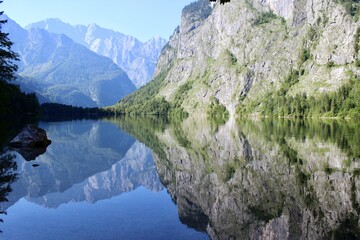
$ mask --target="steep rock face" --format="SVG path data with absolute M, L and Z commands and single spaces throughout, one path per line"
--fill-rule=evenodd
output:
M 131 36 L 108 29 L 103 28 L 95 24 L 91 24 L 87 26 L 81 25 L 77 25 L 73 26 L 69 24 L 65 23 L 58 19 L 48 19 L 43 21 L 31 24 L 26 27 L 27 29 L 38 28 L 45 29 L 50 32 L 60 34 L 64 34 L 68 36 L 76 42 L 81 44 L 93 51 L 101 55 L 109 58 L 126 72 L 129 77 L 133 82 L 135 86 L 140 87 L 148 82 L 152 76 L 161 50 L 167 41 L 159 37 L 154 37 L 146 42 L 142 42 Z
M 290 19 L 293 17 L 294 7 L 294 0 L 262 0 L 261 2 L 265 5 L 269 6 L 271 10 L 275 12 L 278 15 L 285 18 L 286 19 Z
M 204 112 L 208 106 L 211 97 L 216 97 L 233 115 L 239 103 L 247 104 L 263 98 L 268 94 L 278 89 L 292 70 L 303 70 L 298 82 L 289 89 L 289 94 L 306 93 L 309 97 L 324 92 L 335 91 L 349 79 L 347 72 L 360 73 L 354 62 L 359 56 L 354 47 L 356 31 L 360 24 L 353 19 L 342 5 L 330 0 L 310 0 L 288 1 L 273 0 L 266 1 L 254 0 L 250 1 L 238 0 L 222 5 L 218 3 L 209 12 L 203 9 L 210 9 L 207 1 L 201 0 L 184 9 L 181 24 L 164 49 L 159 59 L 155 76 L 163 72 L 168 72 L 159 95 L 165 96 L 166 100 L 172 102 L 176 93 L 183 84 L 190 83 L 191 88 L 186 92 L 187 96 L 181 104 L 189 113 Z M 304 59 L 301 55 L 306 50 L 310 52 L 311 57 Z
M 27 31 L 23 29 L 13 21 L 9 19 L 5 27 L 4 31 L 10 33 L 10 37 L 14 43 L 14 51 L 18 53 L 20 58 L 18 74 L 22 77 L 18 79 L 20 84 L 33 91 L 37 92 L 48 101 L 66 104 L 86 107 L 105 106 L 114 104 L 123 97 L 136 89 L 124 71 L 106 57 L 100 56 L 81 45 L 74 42 L 66 36 L 50 33 L 42 29 L 34 29 Z

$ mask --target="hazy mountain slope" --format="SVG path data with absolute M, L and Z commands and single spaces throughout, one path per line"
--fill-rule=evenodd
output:
M 150 80 L 153 74 L 161 50 L 167 41 L 159 37 L 155 37 L 144 43 L 131 36 L 126 35 L 112 30 L 103 28 L 95 24 L 87 25 L 89 26 L 77 25 L 73 26 L 69 24 L 65 23 L 58 19 L 48 19 L 43 21 L 31 24 L 26 27 L 28 29 L 36 28 L 45 29 L 51 33 L 65 34 L 76 42 L 81 44 L 93 51 L 99 54 L 110 58 L 127 73 L 129 77 L 138 88 Z
M 309 97 L 318 97 L 323 93 L 336 91 L 352 77 L 359 75 L 359 37 L 357 33 L 360 26 L 356 13 L 349 11 L 343 5 L 332 0 L 306 0 L 290 1 L 270 0 L 266 1 L 254 0 L 234 0 L 221 6 L 218 1 L 212 8 L 207 0 L 201 0 L 186 7 L 183 11 L 180 27 L 176 30 L 160 56 L 154 78 L 158 80 L 156 93 L 148 99 L 163 98 L 174 106 L 180 106 L 190 113 L 206 113 L 211 103 L 218 102 L 226 107 L 231 115 L 240 110 L 255 114 L 269 108 L 264 102 L 278 95 L 286 99 L 299 93 Z M 128 103 L 135 104 L 138 93 L 127 98 L 118 107 L 124 107 Z M 144 93 L 155 87 L 152 85 L 140 90 Z
M 124 71 L 106 57 L 100 56 L 81 45 L 73 42 L 68 36 L 50 33 L 44 30 L 37 29 L 33 29 L 29 31 L 24 30 L 13 21 L 9 20 L 4 31 L 10 32 L 10 37 L 15 44 L 13 50 L 19 53 L 20 58 L 18 74 L 22 77 L 19 81 L 25 78 L 30 82 L 19 85 L 26 85 L 52 102 L 88 107 L 112 105 L 126 95 L 135 90 L 135 87 L 129 79 Z

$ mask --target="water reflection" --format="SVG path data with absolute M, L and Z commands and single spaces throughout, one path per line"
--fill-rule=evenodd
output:
M 11 184 L 17 179 L 16 168 L 17 170 L 17 165 L 15 161 L 14 162 L 15 155 L 10 153 L 1 153 L 0 151 L 0 214 L 6 214 L 6 210 L 3 207 L 1 203 L 9 201 L 7 197 L 10 192 L 12 192 L 12 189 Z M 0 221 L 3 222 L 3 218 L 0 218 Z
M 52 142 L 45 154 L 38 157 L 32 162 L 25 161 L 20 154 L 14 153 L 17 169 L 18 178 L 16 182 L 11 183 L 13 191 L 7 195 L 8 202 L 1 203 L 2 208 L 10 213 L 5 217 L 4 233 L 0 235 L 0 239 L 115 239 L 119 238 L 130 239 L 144 238 L 150 234 L 152 239 L 168 239 L 175 234 L 177 239 L 206 239 L 206 235 L 187 228 L 178 219 L 176 207 L 161 183 L 154 163 L 151 150 L 110 121 L 102 121 L 89 120 L 85 121 L 61 122 L 41 122 L 38 127 L 44 128 Z
M 97 121 L 73 121 L 75 122 L 45 123 L 39 125 L 46 130 L 49 137 L 54 143 L 48 147 L 46 154 L 39 156 L 35 162 L 38 166 L 34 169 L 33 165 L 21 160 L 20 154 L 17 159 L 21 173 L 18 181 L 13 184 L 14 191 L 9 197 L 9 206 L 21 198 L 25 197 L 48 207 L 56 207 L 63 203 L 74 201 L 82 201 L 95 202 L 100 199 L 110 198 L 124 192 L 130 191 L 141 185 L 148 187 L 152 190 L 161 190 L 162 187 L 152 161 L 151 152 L 144 146 L 112 124 L 107 122 Z M 42 199 L 46 199 L 46 203 L 41 203 Z
M 132 191 L 141 186 L 145 187 L 152 191 L 161 191 L 163 187 L 160 182 L 151 154 L 151 151 L 142 144 L 136 141 L 128 150 L 123 158 L 114 164 L 107 170 L 96 174 L 79 183 L 73 185 L 69 188 L 62 192 L 54 192 L 38 197 L 26 197 L 27 200 L 49 208 L 56 208 L 65 203 L 72 202 L 83 202 L 94 203 L 100 200 L 107 199 L 117 196 L 123 193 Z
M 13 216 L 23 216 L 23 211 L 34 211 L 27 214 L 39 222 L 44 222 L 44 215 L 51 219 L 41 239 L 48 239 L 59 231 L 74 231 L 79 235 L 66 235 L 67 239 L 88 238 L 96 234 L 105 238 L 119 238 L 134 239 L 144 237 L 156 239 L 202 239 L 208 236 L 183 227 L 179 221 L 198 231 L 205 232 L 212 239 L 354 239 L 360 238 L 360 149 L 360 126 L 357 122 L 301 120 L 250 120 L 239 122 L 231 119 L 224 124 L 189 117 L 183 121 L 153 118 L 121 118 L 96 121 L 41 123 L 40 127 L 46 129 L 49 137 L 53 140 L 46 153 L 35 160 L 36 168 L 17 157 L 19 179 L 12 184 L 13 191 L 7 197 L 9 202 L 2 206 L 13 210 Z M 7 226 L 26 226 L 29 221 L 18 219 L 12 221 L 9 217 Z M 95 203 L 93 208 L 79 204 L 84 202 Z M 54 212 L 45 212 L 40 206 L 51 208 Z M 176 203 L 177 211 L 172 208 L 171 200 Z M 105 220 L 97 221 L 100 214 Z M 16 229 L 8 232 L 20 234 Z M 43 230 L 35 228 L 32 232 Z M 94 230 L 89 232 L 80 229 Z M 101 230 L 93 226 L 100 226 Z
M 359 155 L 360 131 L 359 124 L 352 122 L 329 121 L 283 120 L 244 121 L 239 123 L 231 120 L 222 126 L 214 125 L 204 120 L 188 118 L 183 122 L 172 122 L 166 125 L 160 124 L 157 128 L 147 129 L 144 124 L 135 125 L 130 121 L 122 120 L 120 124 L 123 129 L 143 141 L 155 151 L 155 161 L 161 180 L 178 206 L 180 218 L 191 227 L 206 230 L 212 239 L 296 239 L 300 238 L 323 239 L 356 239 L 360 237 L 360 190 L 360 162 Z

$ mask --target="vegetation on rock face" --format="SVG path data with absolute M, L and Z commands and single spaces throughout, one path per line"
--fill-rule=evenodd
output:
M 271 20 L 278 18 L 278 16 L 272 12 L 271 11 L 269 12 L 261 13 L 254 21 L 254 25 L 259 25 L 271 22 Z
M 347 71 L 348 80 L 337 91 L 329 92 L 322 92 L 315 95 L 309 95 L 305 92 L 301 93 L 292 94 L 291 90 L 300 82 L 300 78 L 307 72 L 304 68 L 310 59 L 313 61 L 313 56 L 311 53 L 311 46 L 317 44 L 319 35 L 314 27 L 311 27 L 304 41 L 304 47 L 300 51 L 297 63 L 286 78 L 282 82 L 279 88 L 273 92 L 269 92 L 262 98 L 256 100 L 244 102 L 244 98 L 240 99 L 240 102 L 237 108 L 237 114 L 242 117 L 256 113 L 257 115 L 269 117 L 293 117 L 297 118 L 308 117 L 329 117 L 352 118 L 360 118 L 360 77 L 350 70 Z M 354 37 L 355 67 L 359 64 L 358 57 L 360 28 L 358 28 Z M 328 70 L 337 66 L 333 60 L 329 60 L 325 65 Z
M 358 0 L 336 0 L 336 2 L 341 3 L 345 8 L 347 13 L 351 15 L 354 19 L 356 22 L 359 19 L 360 15 L 360 1 Z
M 19 87 L 10 83 L 12 81 L 17 78 L 15 74 L 18 68 L 15 62 L 18 60 L 18 56 L 11 48 L 13 44 L 12 42 L 8 37 L 8 33 L 2 32 L 2 26 L 8 21 L 4 20 L 0 20 L 0 118 L 12 119 L 24 116 L 26 114 L 35 115 L 39 113 L 39 104 L 36 96 L 34 93 L 28 94 L 22 93 L 19 88 Z M 0 12 L 0 18 L 3 13 L 4 12 Z M 0 0 L 0 5 L 2 2 Z
M 117 104 L 115 106 L 108 108 L 110 110 L 118 114 L 123 115 L 165 115 L 169 113 L 171 107 L 169 103 L 162 97 L 158 97 L 156 96 L 166 76 L 167 72 L 164 72 L 160 74 L 146 85 L 142 87 L 137 91 L 127 96 Z
M 226 107 L 221 104 L 217 98 L 213 97 L 210 101 L 210 104 L 207 113 L 208 118 L 212 119 L 216 119 L 220 120 L 222 119 L 227 120 L 229 116 L 229 112 L 227 111 Z
M 356 67 L 360 67 L 359 51 L 360 49 L 360 27 L 358 27 L 355 34 L 354 39 L 355 39 L 354 44 L 355 59 L 355 63 Z
M 298 81 L 298 73 L 293 74 L 283 84 L 281 88 L 274 94 L 270 94 L 264 98 L 263 102 L 252 103 L 250 106 L 244 106 L 240 105 L 238 109 L 238 113 L 240 116 L 247 115 L 253 112 L 254 108 L 261 105 L 260 115 L 275 117 L 335 117 L 356 118 L 360 118 L 360 77 L 352 75 L 347 83 L 341 87 L 338 91 L 329 93 L 323 93 L 316 97 L 313 96 L 309 97 L 305 94 L 296 94 L 295 96 L 287 95 L 287 88 Z
M 185 97 L 185 93 L 191 88 L 191 83 L 187 83 L 180 87 L 177 92 L 174 103 L 170 103 L 163 97 L 157 95 L 162 85 L 167 74 L 167 72 L 162 72 L 156 77 L 146 85 L 142 87 L 137 91 L 131 94 L 126 97 L 113 107 L 105 108 L 107 110 L 119 115 L 178 115 L 182 116 L 186 115 L 181 106 L 181 104 Z

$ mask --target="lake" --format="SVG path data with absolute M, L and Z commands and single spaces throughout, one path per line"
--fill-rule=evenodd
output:
M 0 178 L 2 188 L 0 193 L 1 209 L 8 213 L 0 215 L 3 221 L 0 225 L 0 239 L 212 239 L 360 239 L 360 124 L 354 121 L 324 120 L 249 120 L 237 121 L 231 119 L 225 123 L 190 117 L 182 121 L 154 118 L 117 118 L 97 120 L 82 120 L 59 122 L 39 122 L 39 127 L 45 129 L 52 142 L 45 153 L 39 156 L 33 161 L 27 161 L 18 153 L 12 151 L 2 155 Z

